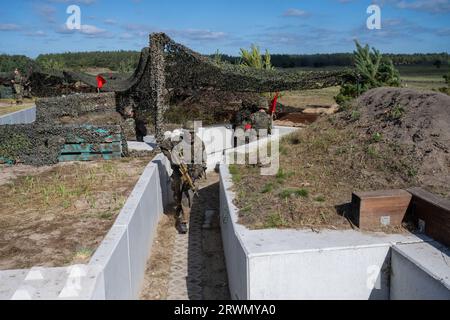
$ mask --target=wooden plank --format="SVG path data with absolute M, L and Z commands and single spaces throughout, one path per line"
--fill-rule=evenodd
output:
M 97 154 L 92 153 L 74 154 L 70 154 L 60 155 L 58 159 L 59 162 L 81 161 L 107 160 L 118 159 L 122 158 L 121 157 L 121 153 L 119 152 L 111 152 L 113 153 Z
M 443 198 L 419 188 L 412 188 L 407 190 L 412 196 L 411 206 L 408 215 L 412 222 L 416 224 L 416 226 L 424 228 L 423 232 L 437 241 L 445 245 L 450 247 L 450 200 Z
M 121 152 L 122 148 L 121 144 L 116 142 L 117 143 L 97 144 L 65 144 L 61 150 L 61 154 L 65 154 L 70 153 L 70 154 L 77 153 L 100 153 Z
M 385 190 L 366 192 L 357 192 L 352 194 L 352 204 L 354 220 L 355 224 L 362 229 L 366 229 L 384 226 L 401 226 L 412 198 L 411 194 L 404 190 L 397 189 L 395 190 Z
M 121 142 L 122 142 L 122 135 L 120 134 L 112 134 L 114 135 L 109 135 L 104 137 L 99 141 L 102 143 Z M 81 143 L 85 143 L 85 140 L 79 137 L 72 135 L 68 135 L 65 139 L 67 144 L 74 144 Z

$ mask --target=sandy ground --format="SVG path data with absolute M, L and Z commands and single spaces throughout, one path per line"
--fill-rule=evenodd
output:
M 152 254 L 148 264 L 143 289 L 141 293 L 141 299 L 146 300 L 163 300 L 167 299 L 168 293 L 168 287 L 171 271 L 172 259 L 174 255 L 175 246 L 175 239 L 177 236 L 177 231 L 175 228 L 175 219 L 173 213 L 168 213 L 162 220 L 159 225 L 157 237 L 154 242 Z M 201 229 L 201 259 L 202 269 L 200 282 L 202 299 L 209 300 L 220 300 L 229 299 L 229 292 L 227 282 L 227 276 L 223 251 L 219 220 L 218 215 L 216 214 L 209 229 Z M 200 186 L 199 197 L 195 199 L 192 215 L 201 214 L 203 219 L 204 210 L 214 210 L 219 213 L 219 176 L 214 173 L 208 175 L 208 181 L 203 180 Z M 189 234 L 187 240 L 190 242 L 194 235 Z M 186 292 L 187 296 L 191 296 L 190 292 Z M 193 259 L 190 255 L 188 259 Z

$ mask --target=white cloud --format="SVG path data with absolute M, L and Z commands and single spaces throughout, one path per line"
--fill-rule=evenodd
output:
M 75 4 L 79 4 L 90 5 L 96 2 L 98 0 L 50 0 L 50 2 L 59 3 Z
M 46 37 L 47 35 L 44 31 L 40 30 L 33 32 L 29 32 L 25 34 L 26 36 L 33 37 Z
M 116 25 L 117 23 L 117 21 L 113 19 L 105 19 L 104 22 L 105 24 L 112 25 Z
M 200 41 L 205 40 L 218 40 L 222 39 L 226 37 L 226 33 L 222 32 L 216 32 L 208 30 L 194 29 L 186 29 L 184 30 L 176 30 L 168 31 L 169 35 L 170 34 L 176 35 L 190 40 Z
M 283 16 L 288 17 L 304 17 L 308 15 L 308 13 L 306 11 L 298 9 L 292 8 L 289 9 L 283 13 Z
M 91 35 L 97 35 L 106 33 L 106 30 L 98 28 L 98 27 L 91 25 L 81 25 L 81 27 L 80 31 L 82 34 Z
M 73 34 L 78 33 L 91 37 L 99 37 L 110 38 L 113 36 L 107 32 L 107 30 L 99 28 L 93 25 L 81 25 L 81 29 L 74 29 L 72 30 L 68 28 L 66 24 L 62 24 L 56 31 L 56 33 L 63 34 Z
M 445 13 L 450 12 L 450 0 L 421 0 L 411 1 L 401 0 L 397 2 L 396 6 L 401 9 L 409 9 L 428 12 L 433 13 Z
M 22 28 L 18 25 L 14 24 L 0 24 L 0 31 L 17 31 L 21 29 Z

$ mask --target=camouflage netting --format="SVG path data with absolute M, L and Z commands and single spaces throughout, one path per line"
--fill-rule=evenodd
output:
M 106 76 L 107 82 L 101 91 L 114 92 L 119 94 L 121 103 L 126 105 L 133 104 L 138 105 L 142 109 L 146 109 L 156 106 L 150 99 L 161 99 L 162 92 L 157 95 L 152 91 L 157 83 L 161 88 L 165 87 L 164 94 L 168 94 L 174 90 L 211 88 L 224 91 L 251 92 L 269 92 L 285 90 L 308 89 L 313 89 L 332 86 L 342 83 L 343 78 L 351 75 L 350 71 L 293 72 L 274 70 L 259 70 L 226 63 L 217 64 L 211 59 L 201 55 L 180 44 L 175 42 L 163 33 L 150 34 L 150 47 L 142 50 L 138 66 L 133 75 L 127 79 L 110 79 Z M 75 85 L 79 84 L 86 91 L 94 91 L 97 85 L 96 77 L 88 74 L 65 71 L 57 73 L 47 74 L 39 72 L 33 72 L 31 76 L 33 93 L 37 96 L 53 96 L 48 92 L 54 91 L 60 95 L 65 93 L 57 90 L 70 88 L 76 91 Z M 2 73 L 0 77 L 0 83 L 8 84 L 14 75 Z
M 89 126 L 67 125 L 62 126 L 50 124 L 35 123 L 30 125 L 6 125 L 0 126 L 0 162 L 13 163 L 21 163 L 39 166 L 43 165 L 56 164 L 61 151 L 65 143 L 70 143 L 80 140 L 88 144 L 103 143 L 108 136 L 121 134 L 122 130 L 120 126 L 102 126 L 93 127 Z M 122 141 L 123 154 L 128 154 L 126 141 Z
M 156 128 L 157 139 L 161 139 L 161 134 L 164 130 L 163 114 L 167 111 L 168 103 L 177 93 L 189 90 L 207 90 L 211 89 L 230 92 L 266 92 L 286 90 L 323 88 L 340 84 L 348 75 L 348 71 L 319 72 L 291 72 L 259 70 L 225 63 L 217 64 L 212 60 L 197 53 L 175 42 L 163 33 L 150 34 L 150 47 L 148 56 L 143 53 L 138 69 L 130 81 L 130 86 L 126 91 L 117 92 L 119 110 L 131 105 L 141 112 L 151 110 L 154 116 Z M 139 81 L 134 80 L 141 74 Z
M 349 71 L 320 72 L 292 72 L 259 70 L 225 63 L 217 64 L 212 60 L 197 53 L 175 42 L 163 33 L 150 34 L 150 46 L 142 50 L 138 67 L 129 79 L 113 79 L 106 77 L 107 82 L 101 91 L 115 92 L 115 110 L 124 115 L 127 109 L 132 108 L 136 111 L 139 117 L 146 117 L 150 114 L 154 120 L 157 140 L 161 140 L 165 122 L 164 118 L 167 112 L 170 101 L 175 101 L 188 92 L 204 93 L 213 91 L 218 97 L 223 96 L 214 107 L 204 103 L 203 107 L 214 109 L 213 113 L 221 113 L 220 101 L 238 98 L 223 93 L 228 92 L 240 93 L 250 100 L 258 98 L 251 93 L 260 92 L 269 92 L 285 90 L 322 88 L 340 84 L 349 75 Z M 0 142 L 2 149 L 0 157 L 18 159 L 22 162 L 33 164 L 42 164 L 55 163 L 60 148 L 68 135 L 78 132 L 89 141 L 95 142 L 95 132 L 84 126 L 63 126 L 58 124 L 70 123 L 81 124 L 90 123 L 104 125 L 106 120 L 94 115 L 111 113 L 117 116 L 113 108 L 114 93 L 102 96 L 92 95 L 73 95 L 50 99 L 45 99 L 38 102 L 37 121 L 34 125 L 0 127 Z M 72 72 L 64 72 L 48 74 L 34 71 L 29 77 L 33 95 L 38 96 L 49 96 L 66 94 L 70 92 L 95 92 L 97 83 L 95 76 Z M 0 84 L 10 84 L 11 74 L 0 74 Z M 115 123 L 110 118 L 107 123 Z M 100 118 L 100 123 L 93 121 Z M 241 100 L 240 107 L 245 104 Z M 121 130 L 118 125 L 115 130 Z M 24 147 L 18 151 L 18 146 Z
M 116 98 L 114 93 L 103 93 L 99 94 L 93 93 L 91 94 L 75 94 L 59 97 L 38 99 L 36 102 L 37 111 L 36 112 L 36 121 L 41 122 L 46 122 L 50 121 L 56 124 L 110 124 L 108 117 L 113 117 L 116 113 L 120 119 L 120 114 L 116 112 Z M 95 121 L 108 121 L 100 123 Z M 116 125 L 121 123 L 112 123 Z

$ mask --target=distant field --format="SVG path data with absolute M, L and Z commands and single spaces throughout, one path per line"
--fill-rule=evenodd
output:
M 446 74 L 450 72 L 450 66 L 444 66 L 440 68 L 436 68 L 435 66 L 397 66 L 401 76 L 402 82 L 404 85 L 410 88 L 423 89 L 431 90 L 432 89 L 437 89 L 445 86 L 445 83 L 443 77 Z M 350 69 L 336 66 L 329 66 L 331 67 L 317 68 L 297 68 L 294 70 L 303 71 L 326 71 L 337 70 Z
M 400 72 L 403 84 L 410 88 L 425 89 L 429 90 L 433 89 L 437 89 L 445 86 L 443 76 L 449 72 L 450 72 L 450 67 L 446 66 L 439 69 L 433 66 L 402 66 L 398 68 Z

